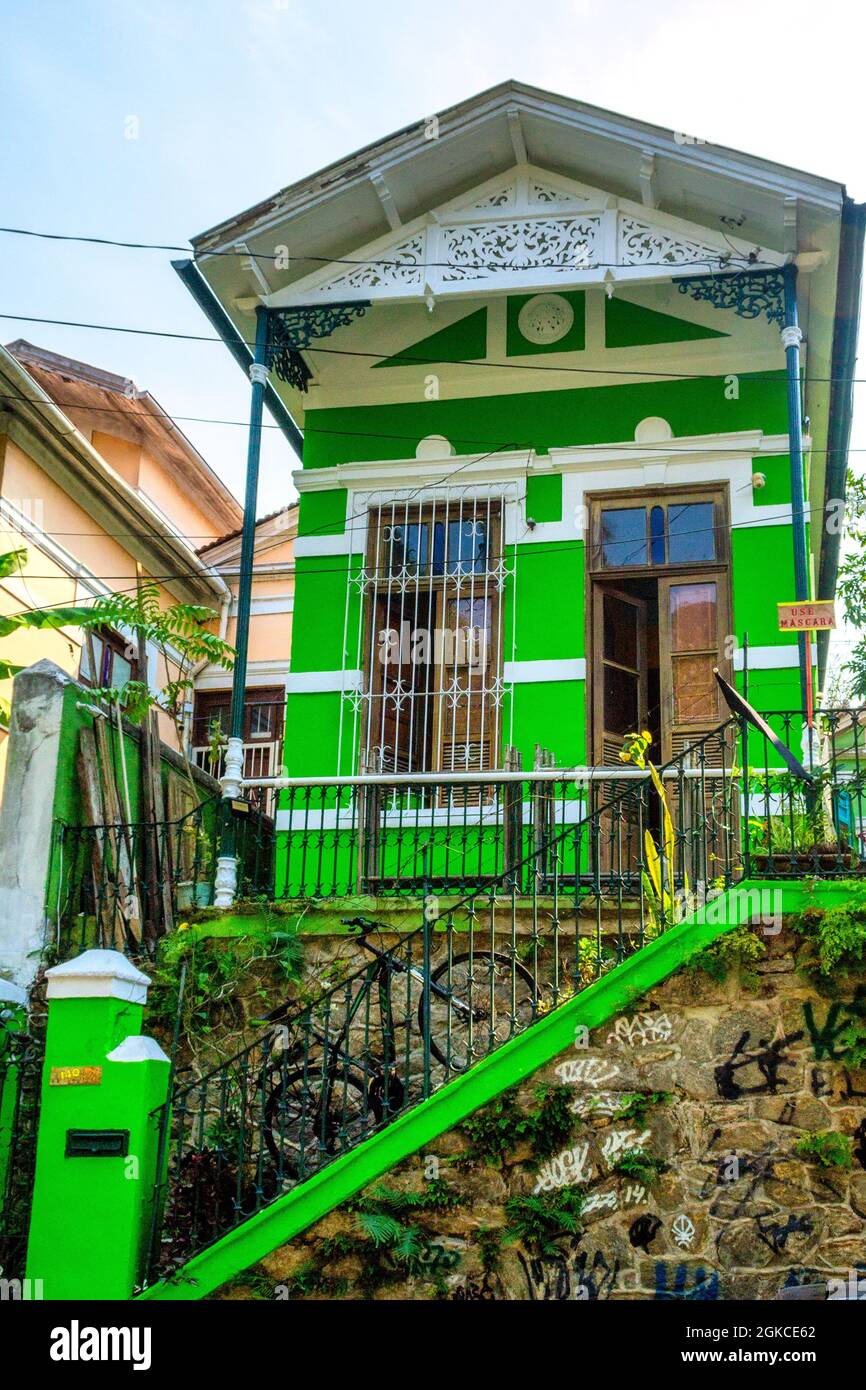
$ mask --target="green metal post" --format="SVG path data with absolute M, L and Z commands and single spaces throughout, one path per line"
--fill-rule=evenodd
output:
M 145 1271 L 154 1196 L 157 1189 L 158 1118 L 154 1111 L 166 1101 L 170 1062 L 154 1040 L 140 1035 L 148 979 L 117 951 L 92 950 L 47 972 L 48 1021 L 34 1188 L 26 1271 L 32 1287 L 38 1280 L 48 1300 L 125 1300 L 131 1298 Z
M 218 907 L 230 907 L 234 901 L 237 885 L 236 826 L 231 804 L 240 795 L 243 772 L 243 727 L 255 537 L 263 407 L 268 377 L 267 363 L 269 319 L 267 309 L 260 305 L 256 311 L 256 330 L 254 360 L 250 365 L 251 395 L 246 481 L 241 547 L 234 663 L 229 734 L 222 785 L 223 796 L 221 840 L 215 885 L 214 904 Z
M 784 326 L 782 330 L 782 340 L 786 355 L 788 424 L 794 562 L 795 599 L 800 603 L 809 599 L 809 579 L 806 536 L 806 518 L 804 473 L 802 447 L 802 420 L 800 366 L 800 346 L 803 336 L 798 324 L 797 283 L 797 268 L 790 262 L 783 269 L 784 301 Z M 801 694 L 801 706 L 805 711 L 807 702 L 806 647 L 806 635 L 801 632 L 798 636 Z

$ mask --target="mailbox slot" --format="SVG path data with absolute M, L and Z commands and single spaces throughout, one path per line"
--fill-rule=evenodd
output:
M 65 1157 L 73 1158 L 126 1157 L 128 1153 L 129 1141 L 129 1130 L 75 1130 L 69 1129 L 66 1133 Z

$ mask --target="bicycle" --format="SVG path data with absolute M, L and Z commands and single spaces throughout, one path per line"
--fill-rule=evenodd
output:
M 303 1180 L 340 1152 L 346 1151 L 399 1113 L 407 1102 L 407 1081 L 422 1100 L 425 1085 L 412 1076 L 414 1054 L 408 1038 L 416 1012 L 412 1002 L 412 985 L 418 984 L 417 1024 L 423 1049 L 450 1074 L 464 1073 L 472 1062 L 527 1026 L 535 1016 L 536 994 L 533 978 L 519 960 L 503 953 L 474 951 L 449 957 L 431 972 L 427 991 L 423 970 L 370 942 L 369 934 L 388 929 L 366 917 L 342 920 L 359 933 L 360 945 L 372 958 L 355 992 L 348 997 L 343 1018 L 331 1033 L 332 1015 L 339 1012 L 333 999 L 319 1028 L 307 1013 L 305 1030 L 293 1040 L 287 1031 L 276 1035 L 262 1081 L 264 1138 L 280 1179 Z M 369 1051 L 370 1003 L 376 993 L 382 1042 L 381 1056 Z M 405 1010 L 396 1020 L 393 1006 L 395 977 L 400 977 L 405 993 Z M 266 1016 L 277 1026 L 291 1014 L 288 1002 Z M 353 1048 L 351 1029 L 359 1018 L 365 1045 Z M 396 1034 L 406 1029 L 402 1076 Z

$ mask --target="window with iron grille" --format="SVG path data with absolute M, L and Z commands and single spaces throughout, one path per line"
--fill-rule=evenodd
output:
M 367 769 L 384 772 L 479 772 L 498 766 L 502 699 L 502 595 L 507 571 L 502 559 L 502 502 L 495 497 L 447 496 L 420 504 L 391 500 L 370 509 L 364 584 L 366 600 L 363 642 L 361 750 Z

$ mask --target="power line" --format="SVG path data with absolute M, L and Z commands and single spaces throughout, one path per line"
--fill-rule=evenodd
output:
M 215 250 L 204 250 L 202 258 L 227 257 L 268 262 L 277 270 L 288 269 L 288 264 L 302 263 L 355 266 L 375 265 L 392 268 L 420 270 L 432 269 L 505 271 L 519 273 L 529 269 L 558 270 L 633 269 L 633 263 L 593 261 L 591 265 L 573 261 L 553 262 L 530 266 L 501 266 L 498 262 L 440 261 L 420 262 L 371 257 L 357 258 L 306 254 L 286 256 L 287 266 L 277 264 L 283 258 L 279 252 L 265 253 L 242 249 Z M 121 249 L 181 252 L 195 259 L 195 251 L 191 247 L 178 244 L 139 242 L 103 237 L 56 233 L 11 227 L 0 227 L 0 233 L 63 242 L 113 247 Z M 766 263 L 760 262 L 761 247 L 756 247 L 753 252 L 745 255 L 730 251 L 678 263 L 675 268 L 667 261 L 641 261 L 641 267 L 656 268 L 671 270 L 699 266 L 724 272 L 729 267 L 768 269 Z
M 494 361 L 477 359 L 449 359 L 411 356 L 407 354 L 331 348 L 310 344 L 304 351 L 336 356 L 387 361 L 402 360 L 406 365 L 443 366 L 453 365 L 486 369 L 525 371 L 590 375 L 594 376 L 640 378 L 651 382 L 657 380 L 712 380 L 731 375 L 740 375 L 785 387 L 786 383 L 782 368 L 770 373 L 753 373 L 746 371 L 735 373 L 721 371 L 700 373 L 670 372 L 659 370 L 636 370 L 568 365 L 548 367 L 544 364 Z M 75 327 L 95 331 L 126 333 L 137 336 L 161 337 L 171 340 L 221 344 L 225 341 L 218 335 L 191 334 L 177 331 L 150 329 L 18 314 L 0 313 L 0 319 L 53 326 Z M 805 376 L 802 383 L 841 383 L 863 384 L 866 378 Z M 238 335 L 236 340 L 252 350 L 256 344 Z
M 753 527 L 760 528 L 778 521 L 784 523 L 790 520 L 789 512 L 780 512 L 742 522 L 733 522 L 726 528 L 702 527 L 677 532 L 677 539 L 690 535 L 705 535 L 711 530 L 715 531 L 721 529 L 725 532 Z M 587 544 L 578 535 L 574 541 L 566 543 L 537 541 L 526 543 L 530 545 L 536 545 L 538 549 L 527 549 L 521 544 L 522 559 L 545 557 L 554 554 L 570 552 L 576 544 Z M 149 579 L 159 581 L 187 578 L 203 578 L 202 570 L 186 570 L 147 575 Z M 509 551 L 517 549 L 517 541 L 499 552 L 491 552 L 488 558 L 495 560 L 510 558 Z M 316 569 L 315 575 L 332 574 L 347 574 L 347 566 L 335 566 L 331 568 Z M 26 578 L 64 580 L 68 582 L 76 576 L 62 575 L 36 575 L 27 573 Z M 678 571 L 676 566 L 660 565 L 651 568 L 656 571 L 675 575 Z M 290 568 L 286 568 L 281 572 L 287 576 L 293 576 L 300 572 L 296 563 Z M 102 575 L 94 577 L 103 581 L 110 579 L 125 579 L 130 577 L 126 574 L 110 576 Z M 92 533 L 57 533 L 95 536 L 104 535 L 114 538 L 115 533 L 104 532 Z M 269 567 L 263 566 L 259 572 L 254 565 L 250 572 L 255 579 L 257 573 L 266 574 Z M 299 540 L 307 539 L 318 533 L 314 531 L 298 537 Z M 403 499 L 393 504 L 396 508 L 402 507 L 407 499 Z M 238 578 L 244 571 L 232 571 L 232 579 Z M 356 551 L 346 551 L 347 559 L 350 555 L 360 553 Z M 219 572 L 219 566 L 208 566 L 204 566 Z M 713 565 L 719 561 L 697 562 Z M 386 509 L 391 503 L 382 504 Z M 360 512 L 354 515 L 361 516 L 365 514 Z M 633 568 L 646 568 L 641 565 Z M 411 518 L 409 524 L 415 524 Z M 373 566 L 378 570 L 381 566 Z M 11 530 L 7 534 L 14 534 Z

